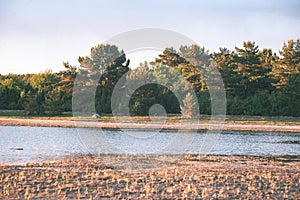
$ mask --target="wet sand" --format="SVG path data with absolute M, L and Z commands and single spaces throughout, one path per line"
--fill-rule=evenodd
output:
M 215 130 L 252 131 L 264 131 L 287 132 L 300 132 L 300 124 L 263 124 L 247 123 L 243 123 L 227 122 L 224 124 L 201 122 L 199 124 L 187 123 L 167 123 L 163 124 L 155 123 L 132 123 L 122 122 L 118 123 L 110 122 L 88 121 L 78 121 L 62 120 L 40 119 L 26 119 L 4 118 L 0 118 L 0 126 L 25 126 L 48 127 L 60 127 L 71 128 L 78 127 L 101 128 L 110 128 L 117 129 L 115 128 L 130 129 L 180 129 L 203 130 L 208 130 L 206 129 Z
M 65 158 L 57 161 L 45 163 L 34 163 L 23 165 L 0 166 L 0 199 L 34 199 L 38 198 L 49 199 L 97 199 L 101 198 L 106 199 L 115 198 L 138 199 L 172 199 L 176 198 L 197 199 L 296 199 L 300 198 L 300 157 L 265 157 L 243 156 L 204 156 L 202 157 L 189 155 L 179 156 L 175 159 L 170 157 L 169 162 L 162 163 L 155 165 L 159 159 L 154 156 L 150 158 L 154 167 L 143 170 L 143 167 L 136 170 L 129 171 L 121 164 L 126 163 L 121 156 L 105 157 L 98 157 L 86 156 L 69 158 Z M 139 159 L 139 155 L 134 158 L 130 157 L 127 163 L 134 162 L 134 159 Z M 111 162 L 118 160 L 122 162 Z M 118 165 L 115 163 L 122 163 Z

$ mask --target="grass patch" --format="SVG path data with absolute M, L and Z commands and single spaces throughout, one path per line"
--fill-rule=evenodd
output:
M 27 114 L 23 111 L 25 110 L 0 110 L 0 116 L 27 116 Z
M 257 116 L 239 115 L 231 115 L 229 116 L 228 117 L 228 121 L 266 121 L 283 122 L 300 122 L 300 117 L 296 117 L 280 116 Z

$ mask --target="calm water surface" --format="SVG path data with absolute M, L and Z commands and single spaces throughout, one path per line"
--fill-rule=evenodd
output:
M 63 156 L 85 154 L 90 153 L 94 154 L 103 153 L 125 153 L 138 154 L 164 152 L 164 148 L 173 140 L 177 138 L 177 145 L 173 145 L 172 153 L 190 153 L 196 154 L 201 153 L 201 147 L 207 137 L 215 137 L 214 141 L 214 145 L 208 154 L 223 155 L 300 155 L 300 133 L 259 132 L 233 131 L 224 131 L 217 137 L 207 133 L 178 133 L 174 131 L 160 131 L 162 132 L 135 130 L 128 130 L 124 132 L 120 130 L 106 130 L 102 131 L 98 129 L 84 128 L 79 129 L 73 128 L 35 127 L 20 127 L 0 126 L 0 163 L 4 164 L 21 163 L 50 160 Z M 189 146 L 186 147 L 184 152 L 180 148 L 181 144 L 180 142 L 184 143 L 184 138 L 189 138 Z

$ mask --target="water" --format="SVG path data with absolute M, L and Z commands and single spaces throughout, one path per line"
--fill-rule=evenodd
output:
M 127 130 L 126 132 L 119 130 L 102 130 L 94 128 L 80 128 L 82 129 L 70 128 L 36 127 L 20 127 L 0 126 L 0 163 L 4 163 L 11 164 L 50 160 L 64 156 L 86 154 L 90 153 L 94 154 L 103 153 L 129 153 L 133 154 L 156 153 L 163 154 L 176 153 L 190 153 L 197 154 L 203 152 L 202 145 L 213 137 L 211 149 L 207 153 L 217 155 L 300 155 L 300 133 L 259 132 L 235 131 L 223 131 L 217 138 L 215 134 L 204 133 L 180 133 L 173 131 L 161 131 L 161 132 L 145 130 Z

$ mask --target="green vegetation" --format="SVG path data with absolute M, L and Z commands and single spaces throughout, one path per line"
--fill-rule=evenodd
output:
M 148 115 L 149 108 L 157 103 L 163 105 L 167 113 L 182 114 L 190 118 L 197 114 L 194 109 L 195 103 L 191 96 L 186 89 L 186 83 L 180 81 L 177 74 L 181 75 L 189 82 L 197 96 L 201 114 L 211 114 L 210 96 L 206 82 L 210 78 L 206 75 L 210 74 L 212 65 L 216 66 L 220 71 L 225 87 L 227 98 L 227 115 L 283 116 L 300 117 L 300 39 L 285 42 L 278 56 L 270 49 L 259 49 L 255 42 L 248 41 L 244 43 L 242 48 L 237 47 L 232 51 L 223 47 L 217 52 L 210 53 L 205 48 L 194 45 L 188 46 L 184 45 L 180 47 L 178 51 L 172 48 L 167 48 L 152 62 L 142 64 L 134 70 L 129 68 L 129 62 L 124 52 L 114 45 L 102 44 L 92 47 L 90 56 L 77 58 L 81 67 L 72 66 L 68 62 L 64 62 L 65 70 L 60 72 L 54 73 L 47 71 L 37 74 L 15 75 L 17 74 L 0 75 L 0 110 L 24 110 L 24 112 L 6 112 L 6 115 L 12 116 L 39 115 L 63 115 L 63 113 L 72 111 L 72 104 L 73 84 L 78 73 L 86 73 L 90 79 L 101 75 L 100 80 L 96 83 L 86 81 L 78 82 L 88 87 L 92 84 L 96 84 L 95 105 L 97 113 L 111 114 L 111 96 L 114 88 L 119 79 L 127 72 L 126 81 L 142 81 L 146 78 L 155 77 L 160 80 L 172 79 L 171 83 L 166 82 L 167 87 L 156 84 L 146 84 L 134 91 L 129 103 L 131 115 Z M 186 98 L 177 100 L 174 90 L 181 91 L 181 95 Z M 0 115 L 4 115 L 1 111 Z

